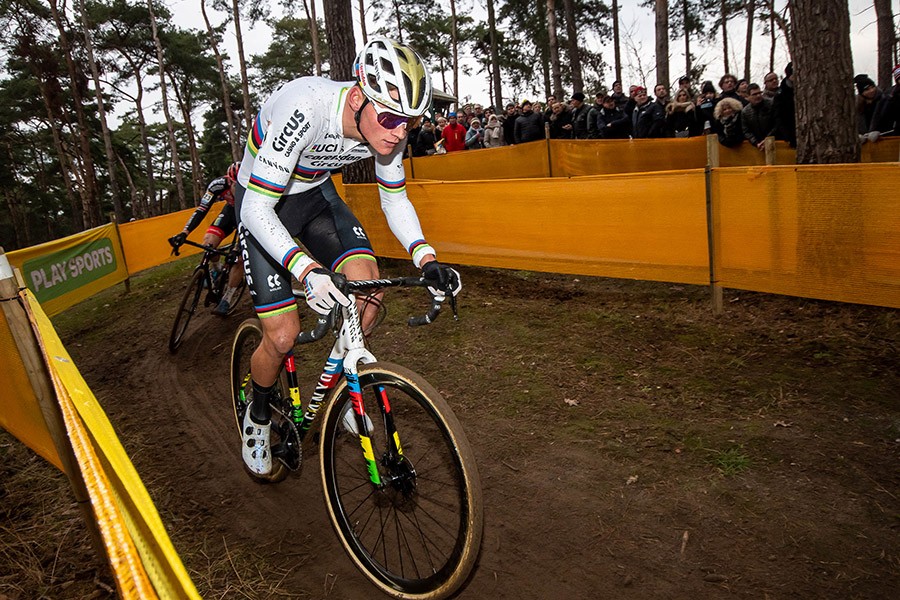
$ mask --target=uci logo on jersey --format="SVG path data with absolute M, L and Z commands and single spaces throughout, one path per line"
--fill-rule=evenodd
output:
M 284 151 L 287 146 L 289 138 L 296 134 L 299 127 L 305 120 L 305 116 L 299 109 L 295 109 L 294 113 L 285 125 L 280 133 L 273 141 L 273 148 L 278 152 Z
M 315 144 L 307 148 L 307 152 L 312 153 L 331 153 L 338 152 L 342 147 L 335 143 L 326 143 L 324 144 Z

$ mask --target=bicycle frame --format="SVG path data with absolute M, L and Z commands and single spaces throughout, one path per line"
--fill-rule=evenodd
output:
M 284 367 L 291 406 L 291 415 L 286 415 L 296 427 L 300 442 L 304 440 L 316 417 L 322 403 L 343 377 L 346 381 L 355 415 L 359 436 L 371 483 L 378 488 L 386 485 L 379 474 L 371 442 L 359 378 L 359 366 L 376 362 L 376 357 L 366 348 L 356 296 L 351 292 L 347 294 L 350 300 L 349 306 L 339 308 L 343 317 L 340 329 L 305 410 L 302 406 L 296 363 L 293 351 L 289 351 L 284 360 Z M 390 403 L 383 387 L 376 388 L 390 446 L 389 452 L 399 457 L 403 456 L 402 445 L 391 414 Z M 380 280 L 347 282 L 350 288 L 360 290 L 378 287 L 425 286 L 423 278 L 396 278 Z M 318 340 L 331 328 L 336 312 L 326 317 L 320 317 L 315 331 L 300 333 L 296 344 L 303 344 Z M 430 324 L 440 312 L 444 297 L 434 297 L 430 311 L 425 316 L 410 318 L 410 325 Z M 455 312 L 455 303 L 451 298 L 451 304 Z

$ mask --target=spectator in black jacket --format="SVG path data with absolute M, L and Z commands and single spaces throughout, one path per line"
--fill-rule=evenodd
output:
M 573 130 L 572 113 L 568 111 L 563 103 L 559 102 L 555 102 L 550 109 L 550 115 L 547 119 L 549 126 L 549 134 L 551 139 L 571 139 L 573 136 Z
M 795 104 L 794 87 L 792 63 L 788 62 L 784 70 L 785 76 L 782 80 L 778 93 L 773 102 L 776 121 L 775 136 L 777 140 L 787 141 L 793 149 L 796 145 L 796 127 Z
M 412 147 L 412 153 L 414 157 L 419 157 L 429 155 L 435 153 L 435 145 L 436 139 L 434 126 L 429 119 L 425 119 Z
M 514 132 L 515 144 L 524 143 L 544 139 L 544 123 L 542 113 L 532 110 L 532 103 L 526 99 L 521 105 L 521 115 L 516 121 L 514 127 Z
M 503 130 L 504 145 L 513 145 L 515 142 L 514 129 L 516 120 L 520 117 L 515 104 L 510 103 L 506 105 L 506 113 L 502 124 Z
M 667 137 L 689 137 L 699 135 L 702 124 L 698 124 L 698 110 L 690 95 L 689 88 L 679 88 L 676 92 L 673 100 L 666 105 L 666 127 Z
M 717 100 L 715 85 L 710 81 L 704 81 L 701 87 L 701 92 L 697 99 L 697 104 L 698 112 L 697 117 L 702 134 L 719 133 L 719 126 L 714 116 L 714 111 Z
M 663 107 L 659 102 L 650 100 L 647 94 L 647 90 L 643 87 L 639 87 L 635 94 L 635 99 L 636 105 L 632 117 L 632 136 L 637 139 L 654 138 L 660 138 L 665 136 L 665 113 Z
M 595 126 L 597 133 L 597 137 L 603 139 L 628 139 L 630 131 L 631 121 L 621 108 L 616 105 L 615 97 L 610 96 L 605 96 L 601 102 L 602 106 L 600 110 L 596 112 L 596 119 Z
M 738 80 L 736 76 L 732 74 L 724 74 L 720 80 L 719 85 L 721 91 L 718 98 L 720 99 L 727 98 L 732 98 L 741 102 L 742 106 L 746 105 L 747 101 L 739 95 L 736 89 L 737 88 Z
M 588 138 L 592 139 L 596 139 L 600 137 L 597 127 L 597 114 L 603 107 L 603 98 L 607 95 L 601 92 L 596 94 L 594 103 L 588 111 L 587 118 Z
M 575 139 L 588 139 L 588 113 L 590 109 L 584 102 L 585 98 L 584 93 L 577 92 L 572 95 L 570 102 L 572 122 L 573 128 L 572 132 Z
M 743 130 L 744 138 L 760 150 L 764 149 L 764 139 L 774 134 L 775 126 L 775 115 L 772 101 L 763 96 L 763 92 L 758 84 L 753 83 L 748 86 L 748 93 L 749 103 L 741 110 L 741 125 Z
M 874 81 L 865 74 L 859 74 L 854 79 L 859 95 L 857 96 L 858 130 L 862 141 L 876 142 L 882 133 L 892 130 L 893 124 L 888 110 L 889 104 L 889 99 L 876 85 Z

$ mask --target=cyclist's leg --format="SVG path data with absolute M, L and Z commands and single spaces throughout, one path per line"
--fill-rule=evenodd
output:
M 236 229 L 236 219 L 234 205 L 226 204 L 214 222 L 207 230 L 206 237 L 214 240 L 213 244 L 216 248 L 221 241 L 231 235 Z M 242 277 L 242 269 L 234 268 L 229 271 L 229 278 L 223 290 L 221 301 L 213 312 L 220 315 L 227 315 L 232 307 L 233 298 Z M 213 267 L 217 269 L 219 263 L 215 262 Z M 220 257 L 216 255 L 213 260 L 218 261 Z
M 313 256 L 332 271 L 341 273 L 351 280 L 377 279 L 379 275 L 377 263 L 369 240 L 361 224 L 339 195 L 330 179 L 319 187 L 328 206 L 308 223 L 301 234 L 301 240 Z M 379 292 L 374 296 L 374 300 L 366 301 L 362 299 L 358 302 L 364 331 L 368 333 L 378 314 L 378 305 L 383 294 Z
M 226 209 L 231 208 L 232 221 L 234 212 L 233 207 L 226 205 L 214 221 L 208 228 L 203 239 L 203 244 L 217 248 L 227 234 L 223 229 L 221 225 L 226 213 Z M 220 263 L 220 259 L 219 255 L 213 255 L 210 259 L 210 267 L 212 271 L 217 272 L 221 270 Z

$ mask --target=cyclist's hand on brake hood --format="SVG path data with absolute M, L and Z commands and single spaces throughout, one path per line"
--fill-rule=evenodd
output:
M 431 284 L 428 288 L 432 295 L 441 297 L 446 295 L 449 291 L 454 297 L 458 294 L 462 287 L 460 273 L 454 269 L 435 260 L 425 263 L 422 267 L 422 273 L 425 280 Z
M 341 290 L 345 280 L 343 276 L 319 267 L 311 270 L 304 279 L 303 283 L 307 303 L 313 310 L 320 314 L 328 314 L 335 305 L 349 306 L 350 300 Z
M 173 248 L 177 248 L 184 244 L 187 237 L 187 234 L 184 232 L 182 232 L 170 238 L 169 237 L 168 241 Z

